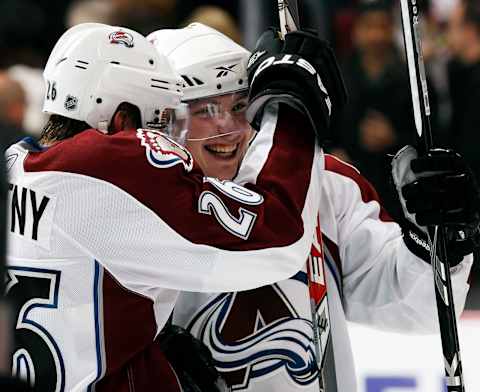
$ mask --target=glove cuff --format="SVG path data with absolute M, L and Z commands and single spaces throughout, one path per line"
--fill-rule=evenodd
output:
M 414 254 L 421 259 L 430 264 L 431 259 L 430 252 L 430 246 L 429 239 L 425 232 L 421 230 L 419 230 L 417 226 L 407 221 L 402 224 L 403 240 L 408 249 Z

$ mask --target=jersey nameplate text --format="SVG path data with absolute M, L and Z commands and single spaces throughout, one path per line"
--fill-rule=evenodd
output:
M 46 249 L 50 249 L 50 238 L 54 211 L 56 199 L 52 196 L 43 194 L 33 189 L 10 183 L 8 188 L 9 192 L 9 202 L 8 227 L 11 233 L 17 234 L 28 240 L 33 241 L 38 245 Z

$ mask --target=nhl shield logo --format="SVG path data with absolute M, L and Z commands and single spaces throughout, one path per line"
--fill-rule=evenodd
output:
M 193 159 L 190 152 L 164 134 L 155 130 L 143 129 L 137 129 L 137 136 L 141 141 L 141 145 L 145 147 L 147 160 L 153 166 L 159 168 L 168 168 L 178 164 L 182 164 L 187 172 L 191 171 L 193 167 Z
M 64 105 L 65 109 L 70 110 L 68 111 L 74 110 L 77 108 L 78 100 L 77 98 L 71 95 L 67 95 L 65 101 Z
M 109 35 L 109 39 L 111 44 L 118 44 L 123 45 L 128 48 L 133 48 L 134 46 L 134 41 L 133 37 L 130 33 L 119 30 L 114 32 L 113 32 Z

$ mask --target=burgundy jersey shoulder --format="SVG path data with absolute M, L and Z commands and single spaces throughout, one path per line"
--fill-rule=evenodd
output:
M 115 184 L 122 178 L 127 178 L 144 170 L 151 171 L 155 168 L 168 168 L 178 166 L 179 171 L 191 171 L 193 166 L 193 160 L 191 155 L 187 150 L 159 132 L 141 129 L 134 131 L 124 131 L 111 135 L 106 135 L 94 129 L 90 129 L 55 144 L 44 151 L 30 153 L 25 161 L 24 166 L 26 172 L 55 171 L 81 174 L 111 182 Z
M 188 236 L 190 230 L 182 224 L 177 223 L 175 208 L 171 208 L 172 200 L 180 200 L 188 206 L 193 206 L 197 195 L 201 190 L 203 175 L 199 169 L 193 168 L 191 155 L 187 150 L 155 131 L 139 130 L 122 131 L 112 135 L 106 135 L 94 129 L 90 129 L 57 143 L 45 150 L 37 152 L 29 152 L 24 163 L 25 172 L 57 172 L 80 175 L 99 180 L 119 188 L 164 219 L 178 231 Z
M 325 154 L 325 170 L 335 173 L 353 180 L 358 187 L 360 191 L 363 203 L 374 201 L 378 202 L 381 208 L 380 215 L 380 219 L 383 221 L 393 221 L 389 214 L 385 209 L 377 192 L 371 183 L 353 166 L 330 154 Z
M 290 159 L 306 149 L 305 140 L 288 131 L 275 132 L 275 139 L 269 145 L 267 162 L 259 173 L 256 184 L 247 184 L 262 202 L 248 205 L 248 212 L 244 212 L 245 202 L 228 194 L 218 181 L 205 179 L 201 170 L 195 166 L 188 150 L 158 132 L 146 130 L 124 131 L 111 135 L 106 135 L 94 130 L 88 130 L 54 145 L 43 151 L 29 153 L 24 163 L 25 172 L 45 172 L 83 175 L 90 188 L 104 185 L 92 183 L 91 179 L 101 180 L 107 188 L 110 184 L 133 197 L 142 206 L 156 215 L 179 235 L 193 243 L 209 245 L 228 250 L 253 250 L 292 245 L 302 238 L 304 229 L 301 215 L 309 188 L 313 151 L 300 159 Z M 231 233 L 233 229 L 248 230 L 246 238 Z M 217 219 L 211 203 L 216 203 L 216 207 L 223 215 Z M 299 166 L 303 175 L 293 176 L 289 175 Z M 234 227 L 225 228 L 225 220 Z M 247 222 L 238 229 L 241 222 Z M 230 210 L 235 215 L 231 219 Z

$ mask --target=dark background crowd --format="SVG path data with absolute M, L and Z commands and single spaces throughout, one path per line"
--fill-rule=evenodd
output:
M 0 145 L 2 149 L 25 135 L 39 135 L 44 119 L 41 109 L 44 92 L 41 71 L 56 39 L 69 27 L 87 21 L 126 26 L 145 34 L 157 29 L 181 27 L 196 20 L 216 28 L 250 49 L 261 32 L 270 25 L 278 25 L 275 0 L 0 0 Z M 392 216 L 399 219 L 400 211 L 391 188 L 389 167 L 391 156 L 402 146 L 416 141 L 408 76 L 404 55 L 398 0 L 302 0 L 301 20 L 303 26 L 316 29 L 333 44 L 341 64 L 349 94 L 349 103 L 342 117 L 335 122 L 335 138 L 327 148 L 330 152 L 356 165 L 375 186 Z M 428 75 L 432 109 L 432 123 L 436 144 L 452 147 L 465 156 L 479 179 L 480 175 L 480 137 L 477 133 L 480 123 L 480 0 L 419 0 L 422 14 L 423 46 Z M 466 307 L 480 309 L 480 270 L 478 261 L 472 277 L 473 286 Z

